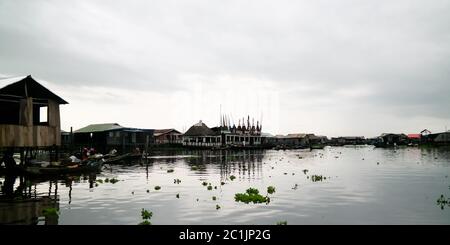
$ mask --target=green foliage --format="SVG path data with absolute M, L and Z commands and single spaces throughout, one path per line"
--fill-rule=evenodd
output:
M 142 208 L 141 212 L 141 216 L 143 220 L 139 225 L 151 225 L 151 222 L 149 220 L 152 218 L 153 214 L 154 213 L 150 212 L 147 210 L 143 208 Z
M 217 197 L 216 199 L 216 196 L 213 196 L 212 199 L 214 201 L 216 201 Z
M 231 182 L 232 181 L 236 178 L 234 175 L 231 175 L 230 178 Z
M 176 198 L 180 198 L 180 195 L 178 194 L 176 194 Z
M 96 179 L 96 182 L 101 183 L 103 183 L 103 180 L 102 179 L 98 179 L 97 181 Z
M 167 173 L 173 173 L 174 171 L 174 169 L 169 169 L 168 168 Z
M 154 189 L 156 190 L 160 190 L 162 188 L 159 186 L 155 186 Z
M 43 209 L 42 213 L 44 216 L 48 216 L 59 217 L 59 213 L 57 209 L 55 208 L 46 208 L 44 209 Z
M 315 182 L 326 180 L 326 177 L 324 177 L 321 175 L 312 175 L 311 178 L 312 181 Z
M 112 178 L 112 179 L 108 181 L 113 184 L 114 184 L 118 182 L 119 182 L 119 180 L 114 178 Z
M 202 183 L 203 186 L 207 186 L 209 184 L 206 182 L 202 182 Z
M 152 218 L 153 214 L 154 213 L 150 212 L 147 210 L 143 208 L 142 207 L 141 213 L 142 219 L 147 220 Z
M 247 204 L 251 202 L 256 203 L 268 203 L 270 202 L 270 198 L 266 197 L 268 196 L 265 197 L 259 194 L 259 190 L 258 190 L 254 188 L 250 188 L 246 190 L 246 193 L 236 193 L 235 196 L 235 201 L 239 202 L 243 202 Z
M 221 208 L 217 203 L 216 206 L 216 210 L 219 210 Z
M 221 182 L 221 185 L 225 185 L 225 182 Z M 449 188 L 450 188 L 450 187 L 449 186 Z
M 273 194 L 275 191 L 275 187 L 271 186 L 270 185 L 267 189 L 267 191 L 269 194 Z
M 309 170 L 308 169 L 304 169 L 303 172 L 305 175 L 307 174 Z
M 207 188 L 207 190 L 212 190 L 212 186 L 210 184 Z
M 109 178 L 106 178 L 105 181 L 105 183 L 109 183 Z

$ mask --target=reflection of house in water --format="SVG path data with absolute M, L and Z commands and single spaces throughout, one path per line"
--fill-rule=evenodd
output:
M 58 216 L 51 213 L 59 210 L 59 198 L 57 192 L 57 183 L 54 189 L 50 184 L 50 186 L 48 195 L 36 194 L 36 185 L 34 185 L 34 189 L 31 181 L 23 177 L 19 177 L 19 185 L 15 188 L 14 188 L 17 178 L 14 176 L 6 176 L 3 183 L 0 198 L 0 224 L 24 224 L 28 225 L 33 224 L 37 224 L 41 221 L 48 225 L 58 224 Z M 49 215 L 44 215 L 46 211 L 50 210 Z
M 256 124 L 254 124 L 254 119 L 251 125 L 249 116 L 246 124 L 242 118 L 242 126 L 240 119 L 238 126 L 234 125 L 231 126 L 231 123 L 224 119 L 223 119 L 219 127 L 208 128 L 201 120 L 199 123 L 193 125 L 183 136 L 183 146 L 202 147 L 228 147 L 251 148 L 261 147 L 261 133 L 262 127 L 257 120 Z
M 264 151 L 254 149 L 252 150 L 244 150 L 236 151 L 230 150 L 212 151 L 192 151 L 191 154 L 198 157 L 187 158 L 186 161 L 191 168 L 195 166 L 195 171 L 203 172 L 207 170 L 212 163 L 212 168 L 218 168 L 220 171 L 221 179 L 224 180 L 232 175 L 238 178 L 245 179 L 253 179 L 262 177 L 262 160 L 264 156 Z

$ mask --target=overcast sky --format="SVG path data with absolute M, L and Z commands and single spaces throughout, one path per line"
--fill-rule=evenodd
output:
M 210 0 L 198 1 L 92 1 L 37 1 L 0 0 L 0 74 L 4 76 L 27 75 L 46 81 L 45 85 L 70 103 L 61 107 L 62 128 L 67 130 L 72 126 L 77 129 L 91 123 L 116 122 L 124 126 L 150 128 L 174 128 L 185 130 L 200 119 L 212 127 L 219 123 L 220 106 L 237 124 L 239 119 L 248 115 L 262 121 L 264 131 L 276 134 L 308 132 L 330 136 L 347 135 L 375 136 L 385 132 L 415 133 L 427 127 L 433 132 L 443 131 L 450 126 L 450 0 L 419 1 L 415 0 L 267 1 L 214 1 Z

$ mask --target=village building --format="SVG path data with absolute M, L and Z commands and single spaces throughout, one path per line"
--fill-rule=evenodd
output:
M 80 148 L 93 148 L 98 152 L 103 153 L 107 153 L 113 150 L 123 153 L 131 152 L 139 149 L 141 152 L 153 143 L 153 129 L 143 129 L 124 127 L 116 123 L 106 123 L 104 124 L 92 124 L 74 131 L 74 145 Z
M 169 145 L 176 144 L 182 144 L 182 133 L 174 129 L 155 129 L 154 132 L 154 144 L 156 145 L 171 144 Z
M 280 146 L 292 148 L 304 148 L 309 147 L 309 139 L 308 134 L 302 133 L 294 133 L 296 134 L 280 135 L 276 135 L 272 140 L 272 141 L 276 146 Z
M 261 147 L 261 133 L 262 127 L 257 120 L 256 126 L 253 121 L 251 125 L 249 116 L 245 125 L 243 118 L 242 120 L 242 126 L 240 119 L 238 126 L 235 125 L 231 126 L 231 123 L 224 118 L 221 122 L 220 126 L 212 128 L 207 127 L 202 121 L 192 126 L 183 136 L 183 145 L 186 146 L 213 147 L 223 147 L 246 148 L 257 148 Z
M 367 143 L 367 141 L 364 136 L 344 136 L 340 137 L 335 137 L 331 138 L 329 144 L 335 146 L 354 145 L 363 145 Z
M 19 151 L 21 155 L 22 164 L 32 150 L 53 148 L 54 149 L 61 145 L 60 104 L 69 104 L 64 100 L 46 88 L 29 75 L 28 76 L 0 79 L 0 149 L 3 153 L 3 159 L 0 159 L 0 163 L 7 161 L 13 164 L 10 160 L 13 153 Z M 5 161 L 5 157 L 9 159 Z

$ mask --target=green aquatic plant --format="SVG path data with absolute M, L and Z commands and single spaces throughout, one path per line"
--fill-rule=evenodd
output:
M 439 199 L 437 199 L 437 205 L 441 207 L 441 209 L 444 209 L 444 206 L 448 205 L 449 207 L 450 205 L 450 198 L 445 198 L 444 195 L 441 195 Z
M 112 178 L 112 179 L 108 181 L 113 184 L 114 184 L 118 182 L 119 182 L 119 180 L 114 178 Z
M 212 190 L 212 186 L 210 184 L 207 188 L 207 190 Z
M 181 183 L 181 180 L 179 179 L 174 179 L 174 183 L 179 184 Z
M 221 182 L 221 185 L 225 185 L 225 182 Z
M 176 198 L 180 198 L 180 195 L 178 194 L 176 194 Z
M 154 189 L 156 190 L 160 190 L 162 188 L 159 186 L 155 186 Z
M 293 188 L 291 189 L 296 190 L 298 188 L 298 184 L 295 184 Z
M 254 188 L 250 188 L 246 190 L 246 193 L 236 193 L 235 196 L 235 201 L 238 202 L 243 202 L 247 204 L 251 202 L 256 203 L 269 203 L 271 198 L 265 197 L 259 194 L 259 190 Z
M 212 199 L 214 201 L 216 201 L 217 197 L 216 199 L 216 196 L 213 196 Z
M 203 182 L 202 184 L 203 186 L 207 186 L 209 184 L 207 182 Z
M 230 178 L 231 182 L 232 181 L 237 178 L 233 175 L 231 175 Z
M 143 208 L 142 208 L 141 212 L 141 216 L 143 220 L 139 225 L 151 225 L 151 222 L 149 220 L 152 218 L 153 214 L 154 213 L 150 212 L 147 210 Z
M 168 168 L 167 173 L 173 173 L 174 171 L 174 169 L 169 169 Z
M 192 166 L 191 165 L 191 170 L 195 170 L 194 171 L 199 169 L 198 166 L 194 166 L 196 165 Z
M 214 186 L 214 189 L 217 189 L 217 186 Z
M 57 209 L 55 208 L 46 208 L 42 210 L 42 214 L 45 216 L 55 217 L 59 217 L 59 213 Z
M 219 210 L 221 208 L 217 203 L 216 206 L 216 210 Z
M 105 183 L 109 183 L 109 178 L 106 178 L 105 181 Z
M 146 192 L 149 193 L 150 191 L 151 190 L 147 189 Z
M 312 181 L 315 182 L 326 180 L 326 177 L 324 177 L 321 175 L 312 175 L 311 178 Z
M 95 187 L 98 187 L 100 185 L 97 183 L 95 183 Z
M 272 194 L 275 193 L 275 187 L 271 186 L 270 185 L 267 189 L 268 194 Z
M 279 225 L 287 225 L 287 221 L 280 221 L 275 224 Z
M 309 170 L 307 169 L 303 169 L 305 170 L 302 170 L 305 175 L 307 174 Z
M 103 180 L 102 179 L 98 179 L 97 181 L 96 179 L 96 182 L 101 183 L 103 183 Z

